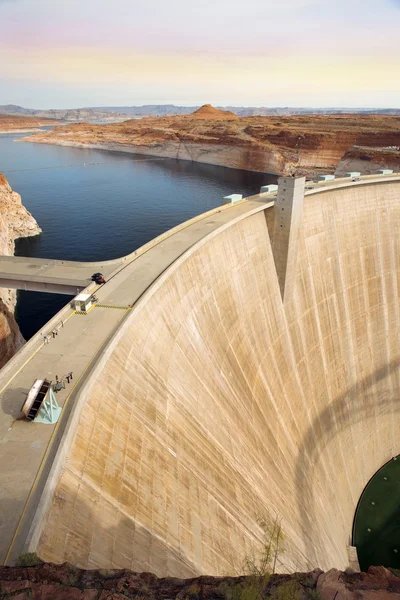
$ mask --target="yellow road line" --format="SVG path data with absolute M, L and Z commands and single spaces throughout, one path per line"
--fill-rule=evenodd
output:
M 58 420 L 53 431 L 40 464 L 27 499 L 23 511 L 19 520 L 7 553 L 2 565 L 6 565 L 11 553 L 15 541 L 20 529 L 23 519 L 25 515 L 31 498 L 37 486 L 38 481 L 43 469 L 49 452 L 51 448 L 52 442 L 60 424 L 63 412 L 77 386 L 93 362 L 99 350 L 104 344 L 104 339 L 96 349 L 92 358 L 76 381 L 73 387 L 65 400 Z M 119 324 L 125 315 L 125 312 L 118 321 L 110 335 L 117 329 Z
M 110 305 L 100 304 L 96 304 L 95 307 L 102 308 L 107 308 L 125 310 L 132 310 L 132 307 L 130 306 L 122 306 Z
M 3 387 L 0 391 L 0 395 L 4 391 L 18 374 L 30 361 L 44 345 L 44 343 L 43 343 L 36 349 L 22 365 L 13 375 Z M 63 319 L 62 320 L 64 324 L 73 316 L 74 312 L 72 312 L 67 318 Z

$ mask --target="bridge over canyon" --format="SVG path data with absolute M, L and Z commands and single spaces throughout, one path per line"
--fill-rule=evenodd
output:
M 263 542 L 258 515 L 279 516 L 287 541 L 280 569 L 346 568 L 356 506 L 366 484 L 378 469 L 399 452 L 400 330 L 400 174 L 310 183 L 304 188 L 304 179 L 281 177 L 278 192 L 261 194 L 215 209 L 173 229 L 125 258 L 99 264 L 5 257 L 0 258 L 0 286 L 74 294 L 82 290 L 95 291 L 99 301 L 86 315 L 77 314 L 67 305 L 0 370 L 0 559 L 10 565 L 22 551 L 36 551 L 45 561 L 69 561 L 81 567 L 127 568 L 175 576 L 234 573 L 250 550 Z M 35 378 L 54 379 L 72 371 L 74 380 L 56 395 L 62 410 L 58 423 L 50 425 L 20 420 L 20 408 Z M 99 288 L 90 278 L 94 270 L 106 274 L 107 283 Z M 45 344 L 42 337 L 56 328 L 59 334 Z

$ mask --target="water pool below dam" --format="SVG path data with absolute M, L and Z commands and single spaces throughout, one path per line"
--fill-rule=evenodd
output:
M 288 547 L 279 559 L 279 569 L 292 570 L 346 568 L 356 506 L 369 479 L 392 457 L 398 455 L 399 395 L 400 176 L 385 178 L 365 178 L 356 184 L 339 182 L 306 192 L 301 213 L 291 214 L 290 228 L 296 227 L 295 252 L 287 255 L 290 294 L 284 295 L 276 265 L 285 245 L 279 243 L 282 204 L 260 202 L 251 209 L 228 208 L 233 216 L 207 232 L 159 274 L 134 305 L 105 348 L 81 388 L 26 540 L 26 547 L 37 552 L 45 561 L 69 561 L 81 567 L 119 567 L 181 577 L 199 573 L 218 574 L 234 573 L 252 547 L 262 544 L 262 532 L 256 518 L 262 513 L 280 517 Z

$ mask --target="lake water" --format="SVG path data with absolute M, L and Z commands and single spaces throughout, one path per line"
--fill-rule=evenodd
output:
M 43 230 L 40 236 L 18 240 L 16 244 L 16 255 L 69 260 L 93 261 L 110 259 L 125 255 L 177 224 L 220 205 L 223 197 L 231 193 L 241 193 L 245 196 L 257 193 L 261 185 L 276 182 L 277 178 L 273 176 L 171 159 L 159 159 L 147 156 L 88 149 L 80 149 L 40 144 L 17 143 L 13 141 L 29 134 L 1 134 L 0 139 L 0 171 L 5 174 L 12 188 L 22 195 L 23 204 L 33 215 Z M 19 292 L 16 317 L 24 337 L 28 339 L 56 313 L 70 298 L 65 296 L 31 292 Z

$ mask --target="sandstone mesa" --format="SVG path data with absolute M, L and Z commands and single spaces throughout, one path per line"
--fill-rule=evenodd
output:
M 239 117 L 233 113 L 216 109 L 209 105 L 205 105 L 190 115 L 133 119 L 116 124 L 95 124 L 85 123 L 73 124 L 23 138 L 24 141 L 88 148 L 96 148 L 187 160 L 246 170 L 279 174 L 315 175 L 321 172 L 341 172 L 340 161 L 346 158 L 346 153 L 353 150 L 353 154 L 345 164 L 351 166 L 352 161 L 359 161 L 359 156 L 354 148 L 359 146 L 379 148 L 400 147 L 400 117 L 381 115 L 316 115 L 281 117 Z M 389 157 L 378 153 L 375 157 L 381 166 L 392 168 L 400 164 L 400 151 L 393 151 Z M 365 174 L 375 161 L 363 161 Z

